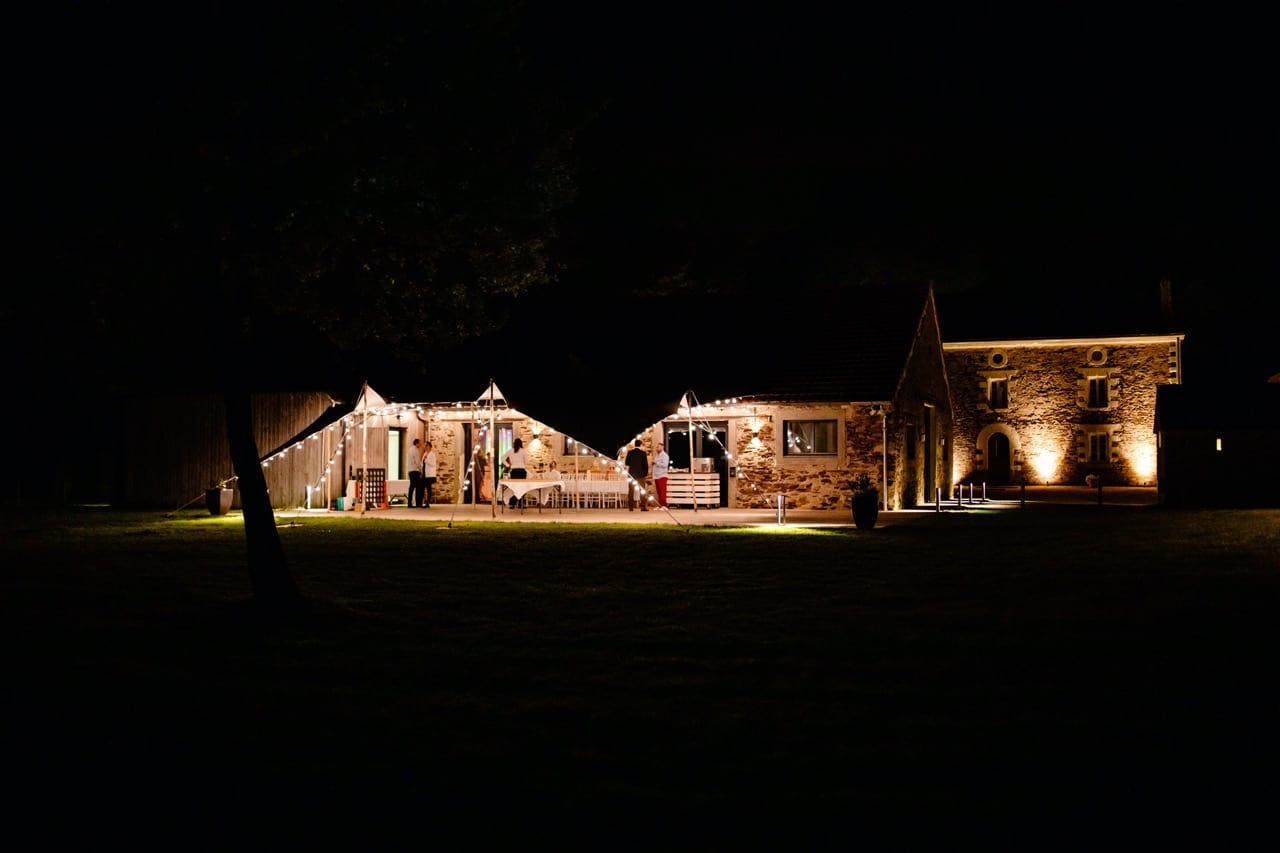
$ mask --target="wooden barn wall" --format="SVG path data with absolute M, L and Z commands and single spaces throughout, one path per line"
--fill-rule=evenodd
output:
M 150 398 L 133 401 L 127 410 L 122 451 L 123 469 L 121 503 L 128 506 L 176 508 L 202 502 L 205 489 L 213 483 L 234 475 L 227 441 L 224 404 L 221 396 Z M 260 455 L 269 452 L 298 435 L 333 405 L 332 397 L 322 392 L 292 392 L 253 395 L 256 439 Z M 287 453 L 285 459 L 269 459 L 266 475 L 274 506 L 299 506 L 305 501 L 306 485 L 320 477 L 333 441 L 308 439 L 300 449 Z

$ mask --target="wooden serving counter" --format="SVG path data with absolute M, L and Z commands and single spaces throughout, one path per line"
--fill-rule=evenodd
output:
M 667 483 L 667 505 L 684 506 L 693 506 L 702 507 L 720 507 L 720 473 L 669 472 Z

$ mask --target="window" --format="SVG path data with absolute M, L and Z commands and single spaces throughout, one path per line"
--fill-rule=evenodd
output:
M 784 456 L 834 455 L 838 452 L 837 441 L 837 420 L 822 420 L 784 421 L 785 444 L 783 450 Z
M 991 409 L 1004 409 L 1008 408 L 1008 379 L 994 379 L 989 381 L 989 404 Z
M 1105 463 L 1109 462 L 1109 447 L 1108 436 L 1105 432 L 1089 435 L 1089 454 L 1088 461 L 1092 463 Z
M 1109 404 L 1109 377 L 1094 377 L 1088 379 L 1088 408 L 1106 408 Z

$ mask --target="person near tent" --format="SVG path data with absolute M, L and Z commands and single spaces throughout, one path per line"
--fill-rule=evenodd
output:
M 425 494 L 425 507 L 430 508 L 433 495 L 433 486 L 437 479 L 438 464 L 432 441 L 428 440 L 425 443 L 425 452 L 422 458 L 422 490 Z
M 508 471 L 508 477 L 512 479 L 527 479 L 527 453 L 523 447 L 523 442 L 521 438 L 515 438 L 511 447 L 502 460 Z M 514 509 L 518 499 L 513 495 L 509 500 L 509 506 Z
M 407 503 L 409 507 L 422 507 L 423 491 L 422 471 L 423 457 L 420 439 L 414 438 L 408 453 L 408 477 L 409 481 Z
M 488 503 L 492 497 L 492 485 L 489 464 L 489 453 L 480 453 L 476 455 L 475 468 L 476 487 L 473 502 L 478 503 Z
M 667 485 L 670 460 L 663 443 L 659 442 L 655 446 L 655 454 L 652 472 L 657 498 L 658 507 L 667 508 Z
M 647 511 L 648 507 L 644 496 L 640 494 L 645 480 L 649 473 L 648 458 L 641 446 L 641 441 L 637 439 L 631 449 L 626 452 L 625 463 L 631 480 L 628 493 L 628 505 L 629 511 L 634 511 L 636 502 L 639 496 L 641 511 Z

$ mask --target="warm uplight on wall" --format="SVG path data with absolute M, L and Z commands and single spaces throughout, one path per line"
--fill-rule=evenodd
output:
M 1057 454 L 1045 451 L 1041 451 L 1031 455 L 1030 460 L 1038 480 L 1048 482 L 1056 471 L 1059 461 Z
M 1156 466 L 1155 454 L 1152 449 L 1144 447 L 1135 452 L 1131 460 L 1131 464 L 1135 475 L 1143 482 L 1150 482 L 1155 472 Z

